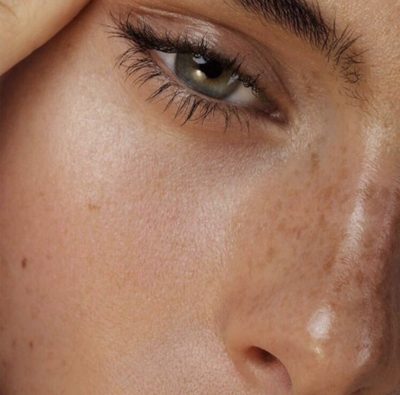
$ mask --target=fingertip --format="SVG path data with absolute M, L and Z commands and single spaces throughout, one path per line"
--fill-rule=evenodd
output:
M 0 41 L 2 44 L 0 47 L 0 76 L 35 50 L 44 44 L 70 22 L 90 0 L 36 0 L 28 1 L 0 0 Z

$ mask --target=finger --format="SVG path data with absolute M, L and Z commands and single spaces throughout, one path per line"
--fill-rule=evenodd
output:
M 67 24 L 81 9 L 90 0 L 0 0 L 0 76 L 2 74 L 46 42 Z

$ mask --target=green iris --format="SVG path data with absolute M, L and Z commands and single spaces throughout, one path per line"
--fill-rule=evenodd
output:
M 204 56 L 193 54 L 179 53 L 176 55 L 175 66 L 175 72 L 178 77 L 194 90 L 207 96 L 220 100 L 226 99 L 237 90 L 241 83 L 235 76 L 233 70 L 223 65 L 218 61 L 206 59 Z

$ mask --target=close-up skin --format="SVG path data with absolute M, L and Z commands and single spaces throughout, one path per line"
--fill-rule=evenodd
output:
M 250 394 L 254 395 L 400 395 L 400 92 L 400 2 L 396 0 L 149 0 L 31 1 L 44 4 L 27 12 L 18 1 L 0 1 L 0 395 Z

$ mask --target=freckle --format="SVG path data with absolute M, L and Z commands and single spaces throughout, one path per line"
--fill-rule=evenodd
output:
M 334 287 L 334 291 L 338 294 L 342 293 L 343 289 L 345 285 L 343 282 L 337 282 Z
M 320 231 L 325 229 L 327 225 L 326 220 L 325 214 L 320 214 L 319 219 L 319 225 L 318 223 L 319 229 Z
M 21 262 L 21 265 L 23 269 L 26 269 L 27 265 L 28 262 L 26 258 L 23 258 Z
M 269 261 L 273 260 L 276 255 L 276 250 L 272 247 L 271 246 L 268 250 L 267 255 L 267 260 Z
M 324 272 L 328 273 L 332 271 L 332 268 L 335 262 L 335 259 L 334 258 L 330 258 L 326 260 L 325 264 L 323 270 L 324 268 Z
M 348 178 L 350 172 L 349 171 L 347 167 L 348 166 L 343 166 L 340 170 L 338 174 L 340 179 L 343 180 Z
M 282 232 L 286 232 L 287 228 L 286 222 L 285 221 L 281 221 L 278 226 L 277 229 L 278 231 L 284 233 Z
M 334 189 L 332 186 L 329 186 L 321 191 L 321 200 L 325 201 L 330 201 L 332 198 L 335 190 Z
M 364 197 L 369 200 L 373 199 L 376 195 L 377 191 L 375 187 L 372 185 L 368 185 L 363 191 Z
M 360 288 L 361 287 L 364 285 L 365 281 L 365 276 L 363 272 L 362 271 L 358 271 L 357 275 L 356 273 L 356 278 L 357 284 Z
M 303 233 L 305 229 L 303 227 L 299 227 L 296 229 L 295 227 L 294 230 L 296 240 L 299 240 L 303 234 Z
M 279 212 L 282 210 L 283 204 L 281 200 L 278 200 L 278 202 L 276 204 L 275 210 Z
M 349 202 L 352 198 L 352 194 L 350 193 L 344 193 L 338 198 L 338 202 L 340 205 L 344 205 Z
M 89 203 L 88 206 L 87 205 L 89 211 L 95 212 L 100 210 L 101 208 L 100 206 L 92 203 Z
M 38 318 L 39 314 L 39 310 L 35 309 L 36 310 L 32 310 L 31 313 L 31 317 L 34 321 L 35 320 Z
M 35 342 L 31 341 L 29 343 L 29 347 L 32 351 L 34 348 L 34 343 Z
M 301 193 L 299 190 L 295 189 L 288 191 L 288 197 L 292 198 L 297 199 Z
M 318 172 L 320 165 L 320 158 L 318 154 L 318 153 L 315 152 L 311 154 L 311 171 L 314 175 L 317 171 Z

